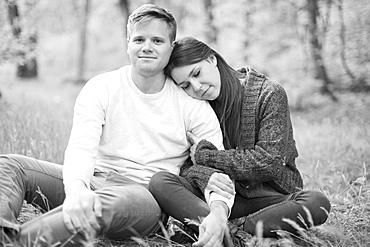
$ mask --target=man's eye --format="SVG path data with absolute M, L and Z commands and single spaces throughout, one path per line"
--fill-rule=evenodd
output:
M 143 42 L 143 39 L 141 38 L 137 38 L 133 40 L 134 42 L 138 43 Z
M 199 76 L 200 72 L 200 70 L 199 70 L 195 71 L 196 72 L 192 75 L 195 77 Z
M 163 43 L 163 40 L 157 39 L 156 40 L 155 38 L 154 43 L 159 44 Z

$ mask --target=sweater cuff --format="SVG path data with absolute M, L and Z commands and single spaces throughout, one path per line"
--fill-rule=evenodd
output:
M 211 206 L 211 203 L 215 201 L 221 201 L 225 203 L 227 205 L 228 209 L 228 219 L 230 216 L 232 207 L 233 207 L 234 202 L 235 198 L 235 195 L 232 196 L 232 198 L 228 199 L 225 197 L 218 194 L 213 191 L 210 191 L 207 187 L 204 191 L 204 194 L 206 201 L 209 206 Z
M 202 139 L 198 144 L 196 148 L 196 152 L 200 151 L 204 149 L 214 150 L 218 150 L 216 146 L 212 145 L 214 144 L 204 139 Z

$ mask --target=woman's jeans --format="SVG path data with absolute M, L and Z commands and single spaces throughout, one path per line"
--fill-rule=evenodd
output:
M 4 237 L 4 232 L 16 235 L 16 240 L 29 245 L 42 235 L 52 245 L 58 242 L 64 246 L 81 246 L 81 242 L 86 240 L 81 234 L 73 235 L 68 231 L 63 222 L 62 204 L 65 198 L 64 188 L 62 178 L 62 166 L 55 164 L 19 155 L 0 155 L 0 237 Z M 146 187 L 115 173 L 96 173 L 92 179 L 90 187 L 99 195 L 103 206 L 103 215 L 100 222 L 101 231 L 96 235 L 105 235 L 112 239 L 120 239 L 130 236 L 142 236 L 149 235 L 159 229 L 159 222 L 161 218 L 161 210 L 156 201 Z M 37 205 L 48 212 L 22 225 L 17 224 L 17 218 L 20 213 L 24 199 L 31 204 Z M 0 243 L 5 241 L 0 239 Z
M 285 195 L 277 193 L 273 195 L 249 198 L 242 197 L 237 192 L 229 220 L 245 216 L 244 230 L 251 234 L 256 235 L 256 227 L 258 222 L 262 222 L 263 236 L 268 237 L 277 237 L 276 230 L 282 230 L 296 235 L 300 232 L 289 220 L 298 224 L 300 228 L 307 229 L 312 226 L 319 225 L 325 222 L 328 216 L 330 209 L 330 203 L 326 196 L 319 192 L 313 191 L 302 191 L 289 195 Z M 209 207 L 205 201 L 203 193 L 197 188 L 192 187 L 186 179 L 176 175 L 166 172 L 159 172 L 152 177 L 149 185 L 149 189 L 163 210 L 170 215 L 183 222 L 185 218 L 192 219 L 199 219 L 199 217 L 206 217 L 210 211 Z

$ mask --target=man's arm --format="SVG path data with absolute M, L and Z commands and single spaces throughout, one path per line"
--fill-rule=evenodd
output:
M 69 141 L 65 154 L 63 169 L 63 180 L 65 187 L 66 198 L 63 204 L 63 214 L 64 222 L 68 230 L 74 233 L 81 231 L 90 233 L 93 228 L 97 232 L 100 228 L 97 218 L 102 217 L 102 208 L 99 196 L 89 188 L 94 169 L 96 156 L 102 131 L 102 127 L 104 122 L 104 100 L 106 89 L 101 87 L 105 84 L 100 82 L 93 78 L 84 86 L 76 100 L 74 111 L 73 124 Z

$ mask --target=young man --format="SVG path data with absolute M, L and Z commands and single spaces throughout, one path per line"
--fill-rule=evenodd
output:
M 4 233 L 14 237 L 18 242 L 25 243 L 34 241 L 40 234 L 51 244 L 61 243 L 65 246 L 79 245 L 89 237 L 104 235 L 112 239 L 120 239 L 134 235 L 146 236 L 158 230 L 162 212 L 154 198 L 148 190 L 148 184 L 152 175 L 160 171 L 169 171 L 176 174 L 189 155 L 190 144 L 186 137 L 186 132 L 190 131 L 203 139 L 209 140 L 216 145 L 218 149 L 223 149 L 222 136 L 216 116 L 211 107 L 206 102 L 193 99 L 166 77 L 163 71 L 168 61 L 176 35 L 176 22 L 173 16 L 163 8 L 153 5 L 143 5 L 129 17 L 128 28 L 128 53 L 132 64 L 113 71 L 99 75 L 88 81 L 76 99 L 72 131 L 68 145 L 63 166 L 18 155 L 0 155 L 0 226 L 4 242 Z M 16 219 L 21 210 L 23 199 L 37 204 L 44 208 L 51 207 L 55 209 L 23 225 L 18 225 Z M 47 206 L 43 196 L 48 200 Z

